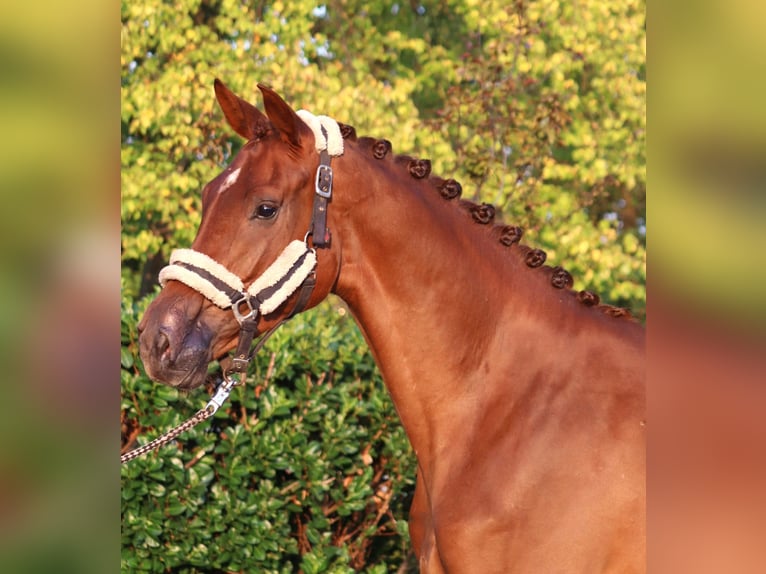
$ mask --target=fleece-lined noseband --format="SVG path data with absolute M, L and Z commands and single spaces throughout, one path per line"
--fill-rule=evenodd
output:
M 232 308 L 236 318 L 241 323 L 256 314 L 265 315 L 275 311 L 305 281 L 316 265 L 316 252 L 299 239 L 290 243 L 270 266 L 246 289 L 239 277 L 205 254 L 191 249 L 178 249 L 173 251 L 169 265 L 161 270 L 159 278 L 162 287 L 169 280 L 177 280 L 196 290 L 222 309 Z
M 242 280 L 235 274 L 206 254 L 190 249 L 177 249 L 172 252 L 169 265 L 160 271 L 159 280 L 163 287 L 170 280 L 180 281 L 201 294 L 222 309 L 231 308 L 240 326 L 240 336 L 231 371 L 243 373 L 250 360 L 250 347 L 256 332 L 259 317 L 274 312 L 297 290 L 301 289 L 296 305 L 283 321 L 288 319 L 305 308 L 315 285 L 316 249 L 330 246 L 330 232 L 326 225 L 327 207 L 332 195 L 332 179 L 331 158 L 343 154 L 343 141 L 338 123 L 326 116 L 316 116 L 303 109 L 296 113 L 313 132 L 315 139 L 315 147 L 320 156 L 320 164 L 316 172 L 314 203 L 311 226 L 304 239 L 290 242 L 272 264 L 246 288 Z M 312 248 L 307 244 L 312 237 Z

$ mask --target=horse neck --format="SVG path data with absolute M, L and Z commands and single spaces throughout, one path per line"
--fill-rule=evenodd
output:
M 486 369 L 491 347 L 497 343 L 497 325 L 508 318 L 508 307 L 514 304 L 506 295 L 509 281 L 516 291 L 525 289 L 519 279 L 527 271 L 499 246 L 492 245 L 489 229 L 472 221 L 468 213 L 441 197 L 427 180 L 416 180 L 391 162 L 371 159 L 362 169 L 336 170 L 336 190 L 331 211 L 335 211 L 342 254 L 341 268 L 335 291 L 349 306 L 367 340 L 421 464 L 424 451 L 437 452 L 441 423 L 463 412 L 472 377 Z

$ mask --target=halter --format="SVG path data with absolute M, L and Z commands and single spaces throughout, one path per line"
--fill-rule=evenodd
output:
M 332 238 L 326 224 L 328 204 L 332 196 L 333 173 L 330 164 L 332 157 L 343 155 L 343 142 L 338 123 L 326 116 L 315 116 L 303 109 L 296 113 L 309 127 L 314 135 L 316 149 L 320 156 L 320 162 L 316 174 L 312 221 L 303 241 L 295 240 L 289 243 L 271 265 L 246 288 L 240 278 L 210 256 L 192 249 L 177 249 L 172 252 L 169 265 L 160 270 L 159 281 L 163 287 L 170 280 L 180 281 L 198 292 L 222 309 L 230 308 L 241 327 L 239 339 L 231 367 L 224 370 L 224 379 L 205 407 L 188 420 L 147 444 L 121 455 L 121 464 L 166 444 L 183 432 L 212 416 L 225 401 L 233 387 L 241 383 L 231 373 L 244 374 L 252 357 L 281 324 L 305 308 L 316 284 L 316 248 L 327 248 Z M 300 292 L 292 310 L 265 333 L 251 351 L 259 317 L 275 311 L 300 287 Z M 309 237 L 312 238 L 313 247 L 309 247 Z
M 333 173 L 330 165 L 332 157 L 343 155 L 343 139 L 337 122 L 326 116 L 316 116 L 303 109 L 296 113 L 312 131 L 320 161 L 315 178 L 315 189 L 312 221 L 304 239 L 290 242 L 271 265 L 247 287 L 238 276 L 206 254 L 190 249 L 177 249 L 172 252 L 169 265 L 160 270 L 159 281 L 163 287 L 170 280 L 180 281 L 201 294 L 222 309 L 231 309 L 240 326 L 240 335 L 231 368 L 223 374 L 226 378 L 229 372 L 244 373 L 253 355 L 250 349 L 257 330 L 259 317 L 273 312 L 300 288 L 300 293 L 295 305 L 288 315 L 268 331 L 257 345 L 256 351 L 282 323 L 304 309 L 310 298 L 316 283 L 317 248 L 327 248 L 332 240 L 327 224 L 327 208 L 332 196 Z M 313 245 L 309 248 L 309 236 Z

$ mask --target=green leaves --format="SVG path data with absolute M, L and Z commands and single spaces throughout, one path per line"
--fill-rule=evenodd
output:
M 431 125 L 447 139 L 455 151 L 446 157 L 461 159 L 446 164 L 447 171 L 463 181 L 466 196 L 500 205 L 508 221 L 528 229 L 524 240 L 549 252 L 549 264 L 565 266 L 575 276 L 576 288 L 586 288 L 599 293 L 604 301 L 630 308 L 639 318 L 645 315 L 645 242 L 646 224 L 645 4 L 640 0 L 606 3 L 589 0 L 576 6 L 556 0 L 538 0 L 522 3 L 468 1 L 464 4 L 471 29 L 477 30 L 469 49 L 461 55 L 456 70 L 459 82 L 450 87 L 442 113 L 445 120 Z M 576 233 L 579 242 L 567 251 L 566 237 Z
M 231 0 L 139 0 L 122 3 L 121 63 L 122 317 L 121 380 L 124 435 L 149 440 L 193 414 L 207 400 L 202 390 L 186 395 L 147 380 L 138 356 L 136 323 L 157 285 L 156 275 L 173 248 L 190 246 L 201 218 L 201 188 L 226 165 L 243 143 L 226 125 L 213 97 L 213 78 L 220 77 L 237 93 L 258 102 L 256 82 L 271 84 L 291 103 L 354 125 L 358 133 L 392 140 L 395 151 L 432 159 L 433 173 L 461 181 L 465 197 L 496 204 L 505 221 L 526 227 L 525 242 L 548 251 L 548 263 L 565 267 L 574 277 L 576 289 L 593 289 L 607 302 L 628 307 L 641 318 L 645 307 L 646 242 L 645 193 L 645 3 L 641 0 L 585 0 L 577 5 L 553 0 L 516 3 L 470 0 L 427 3 L 270 1 L 254 3 Z M 137 459 L 123 468 L 123 572 L 150 572 L 207 570 L 274 572 L 392 572 L 405 560 L 406 516 L 415 474 L 414 457 L 360 332 L 337 300 L 296 318 L 276 334 L 251 367 L 250 379 L 215 416 L 156 454 Z M 377 493 L 385 475 L 389 478 L 391 521 Z
M 217 417 L 196 427 L 159 452 L 134 460 L 122 467 L 123 568 L 158 573 L 167 568 L 207 567 L 230 571 L 291 572 L 299 566 L 306 571 L 351 572 L 361 564 L 380 564 L 385 572 L 404 561 L 401 524 L 406 524 L 407 503 L 414 487 L 415 461 L 404 433 L 358 329 L 351 320 L 338 320 L 337 300 L 283 326 L 254 361 L 247 386 L 236 389 Z M 142 441 L 146 441 L 193 414 L 207 399 L 201 390 L 185 396 L 168 387 L 152 383 L 139 371 L 125 371 L 123 394 L 135 399 L 123 402 L 123 418 L 142 425 Z M 400 495 L 389 504 L 396 523 L 379 512 L 381 503 L 373 496 L 385 475 L 387 487 Z M 123 307 L 124 332 L 135 331 L 134 305 L 126 301 Z

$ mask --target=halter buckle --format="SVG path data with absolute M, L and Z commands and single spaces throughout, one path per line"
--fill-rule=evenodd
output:
M 238 323 L 241 324 L 245 321 L 257 317 L 258 311 L 254 309 L 251 303 L 250 296 L 247 292 L 240 292 L 241 297 L 235 301 L 232 302 L 232 310 Z M 247 310 L 243 313 L 239 307 L 244 304 L 246 306 Z
M 230 371 L 232 373 L 245 373 L 247 370 L 251 360 L 249 357 L 244 358 L 238 357 L 234 357 L 232 360 L 232 365 Z
M 315 180 L 315 191 L 318 196 L 328 199 L 331 198 L 332 192 L 333 175 L 332 168 L 328 165 L 320 164 L 317 169 Z

